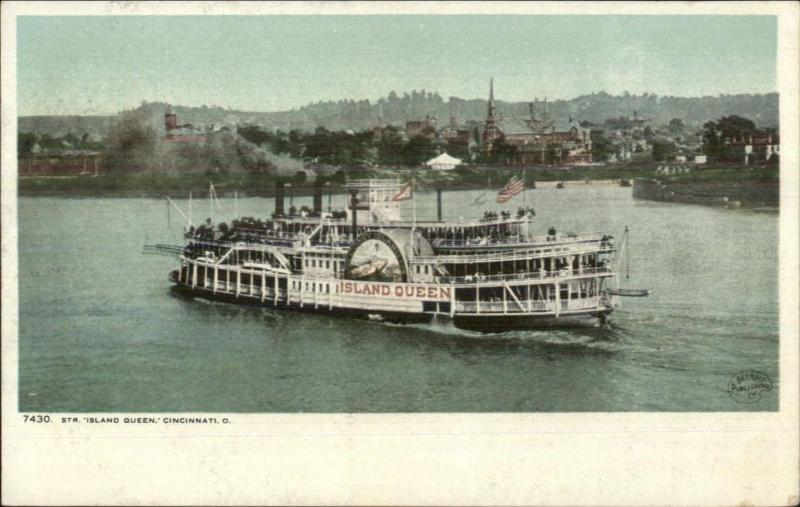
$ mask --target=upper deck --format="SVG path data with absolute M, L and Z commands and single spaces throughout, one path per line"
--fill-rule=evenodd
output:
M 292 206 L 288 215 L 283 212 L 283 205 L 276 196 L 276 211 L 271 218 L 265 220 L 248 217 L 237 218 L 229 225 L 207 223 L 189 231 L 186 236 L 190 243 L 188 256 L 200 255 L 207 250 L 217 251 L 232 247 L 262 251 L 266 249 L 277 250 L 283 254 L 311 261 L 313 267 L 316 258 L 350 257 L 359 243 L 377 235 L 387 236 L 402 258 L 407 271 L 414 270 L 415 274 L 434 276 L 434 272 L 444 276 L 507 269 L 486 264 L 525 261 L 553 257 L 584 256 L 596 260 L 597 255 L 615 251 L 610 236 L 594 233 L 559 233 L 552 227 L 547 234 L 534 233 L 531 223 L 535 214 L 531 208 L 519 208 L 516 213 L 505 211 L 484 211 L 481 217 L 441 220 L 441 209 L 438 214 L 439 220 L 418 220 L 400 215 L 400 202 L 414 198 L 412 184 L 393 180 L 356 180 L 347 184 L 349 198 L 345 212 L 321 211 L 321 195 L 314 198 L 314 211 L 305 210 L 298 214 Z

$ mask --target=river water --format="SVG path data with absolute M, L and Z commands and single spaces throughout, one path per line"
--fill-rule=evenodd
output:
M 537 210 L 536 234 L 554 225 L 560 232 L 602 231 L 620 238 L 625 225 L 631 226 L 629 286 L 652 289 L 650 298 L 626 298 L 606 328 L 515 332 L 488 336 L 456 330 L 446 322 L 416 327 L 208 302 L 173 295 L 166 277 L 175 260 L 141 253 L 143 243 L 180 243 L 181 219 L 173 209 L 168 224 L 164 199 L 119 199 L 19 198 L 19 270 L 20 310 L 19 385 L 20 411 L 89 412 L 416 412 L 703 411 L 778 410 L 778 373 L 777 214 L 633 200 L 630 188 L 586 187 L 529 190 L 526 202 Z M 729 378 L 744 370 L 760 370 L 771 377 L 776 387 L 753 404 L 738 403 L 727 391 Z M 444 193 L 445 218 L 473 217 L 496 204 L 471 205 L 481 191 Z M 271 198 L 239 198 L 240 215 L 267 217 L 272 210 Z M 422 193 L 416 199 L 417 217 L 435 216 L 435 195 Z M 224 198 L 216 216 L 233 217 L 234 200 Z M 208 201 L 194 201 L 194 216 L 208 216 Z M 295 198 L 295 205 L 310 204 L 310 198 Z M 343 203 L 343 196 L 334 196 L 334 207 Z

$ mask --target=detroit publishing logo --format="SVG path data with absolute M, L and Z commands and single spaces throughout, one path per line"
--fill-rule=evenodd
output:
M 728 393 L 736 402 L 749 404 L 760 401 L 762 397 L 762 393 L 771 391 L 774 386 L 770 377 L 762 372 L 754 370 L 747 370 L 738 373 L 731 378 L 728 383 Z

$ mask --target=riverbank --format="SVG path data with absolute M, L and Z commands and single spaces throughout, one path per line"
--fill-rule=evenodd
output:
M 186 196 L 190 192 L 200 195 L 208 193 L 209 183 L 213 182 L 218 195 L 231 195 L 235 192 L 242 196 L 274 197 L 276 181 L 291 182 L 293 195 L 312 195 L 314 175 L 277 176 L 269 174 L 238 174 L 224 173 L 209 175 L 200 173 L 186 174 L 166 174 L 140 173 L 135 174 L 103 174 L 95 176 L 27 176 L 18 178 L 18 194 L 24 196 L 107 197 L 145 197 Z M 618 185 L 621 180 L 632 181 L 637 178 L 654 178 L 658 163 L 622 164 L 613 166 L 553 167 L 534 167 L 523 169 L 516 167 L 472 167 L 449 171 L 434 171 L 427 169 L 406 169 L 384 168 L 347 172 L 346 179 L 371 178 L 395 178 L 404 181 L 414 179 L 419 190 L 432 190 L 438 187 L 447 190 L 472 190 L 490 188 L 499 189 L 514 176 L 526 178 L 528 187 L 552 188 L 561 182 L 567 188 L 588 185 Z M 741 168 L 730 167 L 722 169 L 704 169 L 681 175 L 692 180 L 727 180 L 740 173 L 749 173 Z M 343 192 L 344 172 L 320 177 L 330 182 L 329 190 L 333 193 Z M 770 169 L 757 169 L 764 172 Z
M 735 171 L 713 170 L 655 178 L 635 178 L 633 184 L 633 197 L 637 199 L 716 206 L 731 208 L 756 208 L 760 207 L 777 208 L 779 205 L 780 189 L 778 168 L 754 168 Z

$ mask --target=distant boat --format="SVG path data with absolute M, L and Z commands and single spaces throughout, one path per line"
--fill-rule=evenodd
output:
M 621 181 L 620 179 L 620 187 L 631 187 L 631 185 L 630 181 L 626 179 L 622 179 Z
M 565 187 L 563 182 L 559 182 L 556 186 L 557 189 L 564 189 Z

